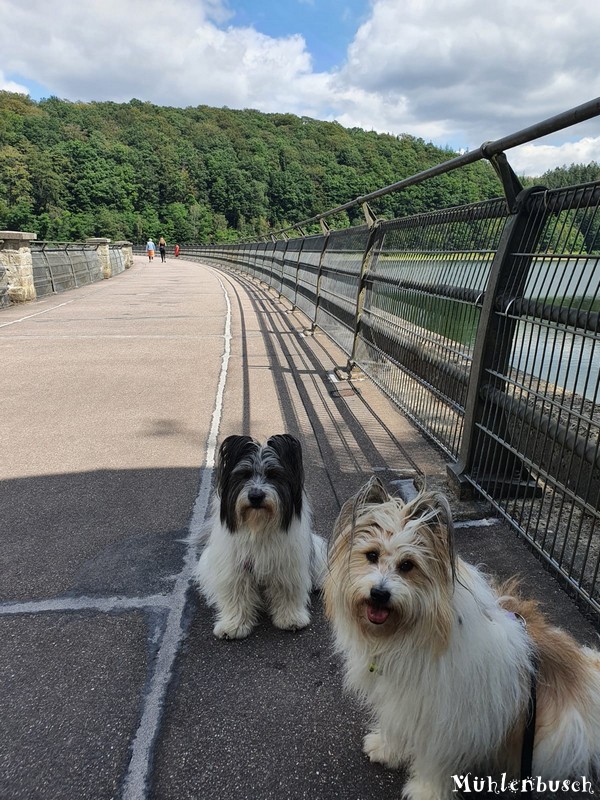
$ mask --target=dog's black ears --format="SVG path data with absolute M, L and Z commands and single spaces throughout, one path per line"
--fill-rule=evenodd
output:
M 301 486 L 304 481 L 304 471 L 301 444 L 299 440 L 290 434 L 278 434 L 270 437 L 266 442 L 267 446 L 272 448 L 281 463 L 286 465 L 286 468 L 294 473 L 294 478 Z
M 291 522 L 293 512 L 297 517 L 301 516 L 303 503 L 304 475 L 302 452 L 300 441 L 290 434 L 281 434 L 270 437 L 265 444 L 273 450 L 287 477 L 286 483 L 289 494 L 289 514 L 285 513 L 282 516 L 282 527 L 287 530 Z
M 234 466 L 241 460 L 251 455 L 257 449 L 257 444 L 252 437 L 243 435 L 231 435 L 224 439 L 219 449 L 217 469 L 217 484 L 222 495 L 223 485 Z
M 301 460 L 301 445 L 298 439 L 290 434 L 285 433 L 271 436 L 267 441 L 267 445 L 271 447 L 280 455 L 285 455 L 287 459 L 292 454 L 296 454 Z

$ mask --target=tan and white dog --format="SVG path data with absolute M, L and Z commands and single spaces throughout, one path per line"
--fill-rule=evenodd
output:
M 407 504 L 389 495 L 375 479 L 344 505 L 333 532 L 325 590 L 325 610 L 333 626 L 336 644 L 344 659 L 346 685 L 362 699 L 372 716 L 372 729 L 364 738 L 364 751 L 372 761 L 409 770 L 403 796 L 412 800 L 443 800 L 456 796 L 452 775 L 505 775 L 520 778 L 521 751 L 534 674 L 537 682 L 537 707 L 532 773 L 550 781 L 586 776 L 590 781 L 600 773 L 600 652 L 578 645 L 568 633 L 549 625 L 534 602 L 520 599 L 515 582 L 496 588 L 478 569 L 455 556 L 450 508 L 442 494 L 423 493 Z

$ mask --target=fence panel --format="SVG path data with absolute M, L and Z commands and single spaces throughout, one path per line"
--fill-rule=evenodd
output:
M 359 332 L 355 361 L 394 401 L 452 457 L 458 456 L 466 394 L 480 309 L 490 267 L 507 214 L 504 200 L 495 201 L 393 221 L 382 225 L 366 281 L 367 288 Z
M 257 253 L 255 277 L 270 285 L 271 281 L 271 249 L 272 243 L 268 242 L 263 242 L 258 244 Z
M 321 278 L 317 308 L 316 324 L 336 342 L 349 357 L 352 353 L 356 318 L 357 298 L 360 285 L 361 271 L 366 248 L 370 235 L 370 229 L 366 226 L 329 232 L 327 245 L 321 261 Z
M 110 263 L 112 277 L 125 271 L 125 263 L 122 250 L 120 246 L 109 246 Z
M 286 255 L 288 240 L 279 240 L 273 243 L 272 254 L 272 263 L 270 281 L 270 286 L 281 295 L 282 293 L 285 256 Z
M 541 235 L 536 248 L 526 248 L 527 230 L 511 254 L 515 265 L 509 283 L 494 304 L 498 332 L 493 353 L 509 352 L 509 360 L 503 370 L 497 356 L 480 383 L 482 409 L 475 436 L 473 461 L 467 478 L 497 507 L 581 595 L 600 611 L 600 538 L 598 532 L 600 497 L 600 413 L 598 406 L 600 375 L 600 185 L 536 193 L 532 199 L 531 227 L 539 224 Z M 524 280 L 520 277 L 519 261 L 529 265 Z
M 327 244 L 328 237 L 321 235 L 304 237 L 304 243 L 299 257 L 298 268 L 298 275 L 295 299 L 295 305 L 309 317 L 314 324 L 316 316 L 319 275 L 319 268 L 323 252 Z
M 298 266 L 302 248 L 303 242 L 302 238 L 288 240 L 284 258 L 282 280 L 282 288 L 281 292 L 291 303 L 295 305 L 296 290 L 298 275 Z
M 82 286 L 103 278 L 98 257 L 96 247 L 88 245 L 72 245 L 68 247 L 68 254 L 70 258 L 75 278 L 75 286 Z
M 8 292 L 8 284 L 7 271 L 5 267 L 0 264 L 0 309 L 9 305 L 10 305 L 10 300 Z
M 44 252 L 44 247 L 43 243 L 31 242 L 30 247 L 32 259 L 32 265 L 33 279 L 37 297 L 43 297 L 53 293 L 54 289 L 50 267 L 48 260 Z
M 96 246 L 84 244 L 63 244 L 39 241 L 31 241 L 30 246 L 32 261 L 33 277 L 37 297 L 43 297 L 104 279 Z M 123 257 L 119 248 L 119 257 L 124 270 Z

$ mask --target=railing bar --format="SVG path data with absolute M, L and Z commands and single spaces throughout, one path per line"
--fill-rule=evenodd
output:
M 554 398 L 544 394 L 536 389 L 526 387 L 525 384 L 512 377 L 504 375 L 493 370 L 488 370 L 486 374 L 499 378 L 506 379 L 510 385 L 529 392 L 530 396 L 545 401 L 558 411 L 562 411 L 565 407 L 562 403 Z M 586 416 L 581 412 L 573 410 L 572 415 L 584 421 L 589 421 L 590 424 L 600 428 L 600 421 L 596 422 L 592 419 Z M 597 385 L 600 389 L 600 375 Z
M 482 392 L 493 405 L 514 413 L 517 418 L 521 418 L 521 415 L 525 415 L 528 422 L 532 427 L 543 429 L 552 437 L 553 441 L 565 446 L 592 466 L 600 468 L 600 458 L 593 456 L 591 451 L 598 451 L 597 443 L 577 436 L 563 424 L 530 409 L 525 402 L 514 399 L 496 389 L 487 386 L 482 388 Z
M 450 458 L 455 459 L 456 456 L 441 439 L 434 434 L 430 428 L 423 424 L 419 417 L 414 414 L 407 405 L 400 402 L 396 393 L 392 393 L 389 387 L 378 379 L 376 375 L 366 366 L 362 365 L 363 370 L 370 378 L 392 402 L 402 410 L 407 416 L 428 438 L 436 443 Z M 401 367 L 397 369 L 401 372 Z
M 400 333 L 404 332 L 408 335 L 412 333 L 418 333 L 424 341 L 433 343 L 437 341 L 431 336 L 426 336 L 427 329 L 423 328 L 416 331 L 410 327 L 408 321 L 403 321 L 403 317 L 397 317 L 393 320 L 388 317 L 384 316 L 384 313 L 390 313 L 369 308 L 366 313 L 377 321 L 381 321 L 381 328 L 390 327 Z M 444 350 L 457 356 L 464 360 L 471 361 L 470 355 L 467 351 L 456 349 L 458 348 L 447 343 L 452 340 L 445 339 L 443 345 Z M 468 380 L 468 376 L 465 376 L 465 380 Z
M 410 377 L 422 386 L 428 389 L 436 398 L 452 408 L 457 414 L 462 414 L 464 410 L 451 398 L 443 394 L 439 389 L 417 374 L 399 362 L 391 356 L 386 354 L 374 343 L 368 342 L 368 345 L 382 355 L 385 355 L 386 360 L 390 362 L 399 370 Z M 365 369 L 365 364 L 359 364 L 364 371 Z
M 517 527 L 517 532 L 524 536 L 537 553 L 539 557 L 556 571 L 561 579 L 565 581 L 579 595 L 596 611 L 600 613 L 600 602 L 593 597 L 591 593 L 587 592 L 583 586 L 565 574 L 558 562 L 546 553 L 536 542 L 531 539 L 523 529 Z M 472 479 L 467 476 L 467 480 L 476 488 L 480 491 L 483 495 L 499 512 L 510 523 L 514 522 L 506 512 L 488 492 L 478 486 Z
M 562 483 L 559 479 L 554 477 L 543 467 L 539 464 L 537 464 L 524 454 L 518 452 L 511 444 L 497 436 L 493 430 L 481 424 L 477 424 L 480 431 L 499 444 L 508 451 L 517 456 L 524 465 L 538 473 L 548 484 L 566 494 L 583 510 L 587 512 L 595 518 L 600 520 L 600 510 L 576 495 L 567 485 Z

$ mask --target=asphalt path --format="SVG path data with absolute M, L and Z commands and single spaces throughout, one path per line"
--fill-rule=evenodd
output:
M 323 334 L 310 335 L 306 318 L 255 281 L 200 264 L 171 259 L 164 265 L 137 255 L 131 269 L 113 279 L 0 313 L 3 430 L 0 476 L 0 798 L 8 800 L 83 800 L 288 799 L 394 800 L 400 796 L 403 774 L 369 764 L 360 749 L 367 721 L 360 707 L 343 692 L 340 668 L 318 597 L 314 596 L 312 626 L 298 633 L 280 632 L 265 622 L 243 642 L 217 641 L 212 634 L 212 615 L 188 583 L 210 502 L 216 446 L 226 435 L 242 432 L 260 439 L 287 431 L 301 438 L 316 531 L 328 538 L 341 504 L 375 472 L 387 483 L 427 476 L 431 483 L 444 484 L 444 460 L 370 382 L 338 382 L 333 371 L 346 360 Z M 596 635 L 551 577 L 484 505 L 455 503 L 461 552 L 500 573 L 525 570 L 532 592 L 546 600 L 551 614 L 585 642 Z

